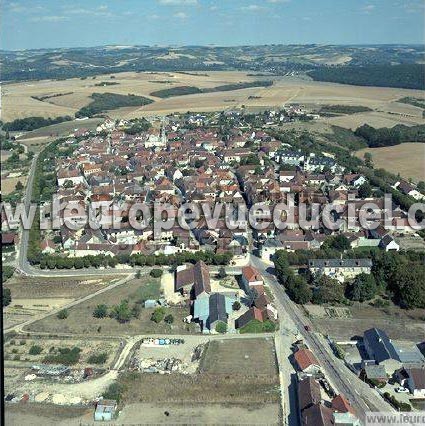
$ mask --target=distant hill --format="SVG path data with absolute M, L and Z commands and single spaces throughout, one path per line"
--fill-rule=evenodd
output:
M 137 72 L 148 71 L 181 71 L 186 72 L 224 70 L 239 70 L 248 71 L 253 74 L 292 75 L 296 73 L 313 72 L 314 78 L 328 81 L 341 80 L 344 73 L 367 71 L 368 66 L 387 66 L 400 63 L 400 67 L 415 64 L 423 57 L 424 45 L 392 45 L 346 46 L 309 44 L 311 45 L 272 45 L 221 47 L 200 46 L 172 47 L 129 46 L 116 49 L 109 47 L 77 48 L 16 51 L 0 51 L 0 59 L 2 63 L 2 81 L 20 81 L 24 80 L 82 78 L 103 74 L 133 71 Z M 358 82 L 353 78 L 350 84 L 362 84 L 359 77 Z M 387 79 L 390 85 L 396 84 L 395 79 Z

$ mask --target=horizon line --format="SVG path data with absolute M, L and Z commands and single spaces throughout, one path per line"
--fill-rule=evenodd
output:
M 11 52 L 34 51 L 66 49 L 88 49 L 105 48 L 107 47 L 124 49 L 137 48 L 227 48 L 273 46 L 315 46 L 319 47 L 323 46 L 348 47 L 395 46 L 423 46 L 425 49 L 425 42 L 396 43 L 398 42 L 385 43 L 313 43 L 286 43 L 238 44 L 231 45 L 215 44 L 138 44 L 106 44 L 86 46 L 76 45 L 72 46 L 52 47 L 26 48 L 14 49 L 0 48 L 0 52 Z

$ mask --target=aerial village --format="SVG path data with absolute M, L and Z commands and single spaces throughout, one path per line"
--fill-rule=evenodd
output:
M 371 247 L 387 252 L 397 252 L 418 235 L 408 222 L 406 211 L 396 205 L 391 205 L 393 218 L 390 226 L 379 225 L 373 229 L 363 229 L 357 221 L 349 228 L 346 218 L 347 210 L 360 211 L 365 204 L 374 203 L 382 216 L 387 208 L 382 197 L 373 194 L 366 176 L 347 172 L 331 152 L 310 153 L 281 142 L 264 130 L 262 126 L 307 115 L 302 108 L 292 107 L 280 112 L 269 112 L 259 129 L 246 126 L 238 112 L 229 111 L 219 115 L 187 114 L 152 120 L 106 120 L 94 133 L 82 128 L 56 146 L 54 166 L 45 160 L 44 170 L 56 176 L 55 193 L 61 203 L 69 203 L 80 208 L 62 210 L 59 216 L 60 228 L 41 230 L 39 265 L 41 269 L 59 268 L 59 258 L 72 259 L 75 269 L 78 261 L 101 256 L 115 259 L 113 263 L 97 265 L 107 271 L 110 266 L 127 270 L 141 266 L 161 269 L 163 286 L 161 298 L 145 300 L 143 308 L 155 312 L 170 306 L 180 306 L 186 311 L 183 320 L 199 338 L 146 337 L 129 349 L 130 358 L 120 356 L 127 346 L 121 341 L 118 355 L 109 369 L 125 369 L 164 374 L 192 374 L 199 364 L 208 336 L 228 336 L 260 332 L 270 336 L 287 325 L 286 311 L 270 284 L 270 270 L 277 254 L 319 250 L 329 238 L 342 235 L 349 244 L 348 248 Z M 329 375 L 328 355 L 318 352 L 300 334 L 286 335 L 285 344 L 291 351 L 289 369 L 277 354 L 279 371 L 297 378 L 293 397 L 297 400 L 299 423 L 305 425 L 361 425 L 353 392 L 369 393 L 362 386 L 370 386 L 381 400 L 398 407 L 408 404 L 408 397 L 425 397 L 425 359 L 415 342 L 395 344 L 382 329 L 372 328 L 351 340 L 328 339 L 325 343 L 333 352 L 346 376 L 357 375 L 352 390 L 342 389 Z M 271 206 L 288 201 L 288 194 L 296 194 L 295 215 L 281 230 L 271 221 L 258 229 L 251 229 L 246 218 L 234 217 L 235 226 L 229 229 L 222 214 L 212 228 L 203 214 L 194 226 L 183 228 L 177 224 L 156 233 L 150 225 L 137 230 L 128 220 L 130 208 L 138 202 L 152 207 L 154 203 L 168 203 L 167 213 L 175 219 L 182 204 L 223 203 L 234 207 Z M 373 261 L 369 258 L 344 258 L 308 258 L 303 268 L 312 278 L 329 277 L 343 283 L 373 272 Z M 30 387 L 39 379 L 78 383 L 97 379 L 102 372 L 87 366 L 77 373 L 64 365 L 47 366 L 39 363 L 32 366 L 25 379 Z M 336 231 L 314 226 L 300 227 L 300 203 L 308 205 L 333 203 L 341 208 L 338 218 L 345 219 L 341 228 Z M 95 401 L 95 420 L 109 421 L 116 417 L 120 409 L 118 400 L 102 398 Z M 401 180 L 394 184 L 394 189 L 420 200 L 425 197 L 411 184 Z M 156 346 L 173 347 L 171 356 L 160 359 L 151 350 Z M 50 219 L 51 202 L 46 196 L 41 207 L 45 219 Z M 25 384 L 10 392 L 8 401 L 20 400 Z M 88 209 L 96 210 L 93 220 L 98 226 L 88 227 L 85 213 Z M 188 255 L 188 261 L 163 263 L 156 260 Z M 316 343 L 311 324 L 301 324 L 304 331 Z M 51 401 L 52 395 L 46 390 L 37 394 L 40 401 Z M 17 235 L 10 231 L 4 245 L 16 243 Z M 25 399 L 37 398 L 35 388 L 24 393 Z M 115 228 L 112 223 L 117 214 L 121 226 Z M 257 219 L 261 224 L 266 218 L 259 213 Z M 73 397 L 81 403 L 81 394 Z M 260 262 L 253 260 L 253 252 Z

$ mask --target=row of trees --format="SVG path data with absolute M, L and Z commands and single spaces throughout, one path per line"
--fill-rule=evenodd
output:
M 73 118 L 69 116 L 61 116 L 54 118 L 47 118 L 35 116 L 20 119 L 16 119 L 11 122 L 5 123 L 3 125 L 3 131 L 30 131 L 39 128 L 56 124 L 67 121 L 71 121 Z
M 107 93 L 93 93 L 91 96 L 92 102 L 75 113 L 75 117 L 91 117 L 102 112 L 128 106 L 141 106 L 149 104 L 153 102 L 152 100 L 143 96 L 139 96 L 132 94 L 125 95 L 105 92 Z
M 267 87 L 273 84 L 273 80 L 259 80 L 257 81 L 236 83 L 223 85 L 210 88 L 203 88 L 203 89 L 193 86 L 179 86 L 155 91 L 149 94 L 152 96 L 163 98 L 203 93 L 207 93 L 225 91 L 230 91 L 248 88 L 253 87 Z
M 93 255 L 89 255 L 82 257 L 66 257 L 58 255 L 39 254 L 39 248 L 34 255 L 35 250 L 30 247 L 28 253 L 28 258 L 32 264 L 39 264 L 41 269 L 79 269 L 92 267 L 96 268 L 103 267 L 114 267 L 119 264 L 128 264 L 132 266 L 150 266 L 161 265 L 173 267 L 186 263 L 195 263 L 201 260 L 210 265 L 227 265 L 230 261 L 232 257 L 231 253 L 216 254 L 210 251 L 202 251 L 194 253 L 190 252 L 183 252 L 171 255 L 165 255 L 161 254 L 157 255 L 129 254 L 113 256 L 103 254 Z M 159 272 L 155 271 L 152 276 L 159 277 Z
M 121 323 L 129 322 L 133 318 L 138 318 L 141 312 L 141 303 L 138 301 L 131 307 L 128 300 L 124 298 L 119 304 L 109 307 L 105 304 L 100 304 L 96 306 L 93 312 L 93 317 L 100 319 L 108 317 L 116 320 Z

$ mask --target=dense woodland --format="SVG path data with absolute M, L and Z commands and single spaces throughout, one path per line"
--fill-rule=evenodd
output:
M 254 87 L 268 87 L 272 85 L 274 81 L 268 80 L 263 81 L 243 82 L 239 83 L 229 84 L 218 86 L 211 88 L 207 88 L 201 89 L 197 87 L 191 86 L 181 86 L 164 89 L 152 92 L 150 95 L 162 98 L 169 98 L 169 97 L 186 95 L 202 93 L 207 93 L 225 91 L 229 91 L 242 89 Z
M 375 128 L 369 125 L 365 124 L 355 130 L 355 135 L 364 139 L 367 143 L 369 147 L 380 147 L 396 145 L 405 142 L 425 142 L 425 125 L 407 126 L 399 124 L 391 128 Z
M 77 118 L 84 117 L 91 117 L 95 115 L 106 111 L 129 106 L 141 106 L 149 104 L 153 102 L 152 100 L 143 96 L 137 96 L 133 94 L 124 95 L 105 92 L 107 93 L 94 93 L 90 96 L 93 100 L 90 104 L 82 108 L 74 114 Z
M 12 122 L 4 123 L 2 127 L 4 131 L 30 131 L 39 128 L 67 121 L 71 121 L 73 118 L 69 116 L 62 116 L 54 118 L 33 117 L 29 117 L 21 119 L 16 119 Z
M 384 65 L 356 66 L 324 67 L 320 67 L 308 72 L 309 76 L 318 81 L 326 81 L 344 84 L 367 86 L 394 87 L 413 89 L 425 89 L 425 65 L 417 64 L 410 64 L 390 65 L 386 64 Z

